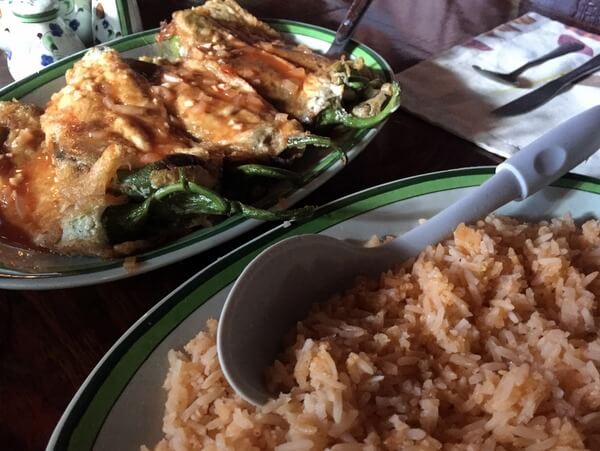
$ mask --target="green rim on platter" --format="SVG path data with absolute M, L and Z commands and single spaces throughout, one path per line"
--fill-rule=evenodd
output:
M 19 99 L 48 83 L 63 76 L 86 51 L 84 50 L 61 60 L 40 71 L 10 85 L 0 91 L 0 100 Z M 205 240 L 232 228 L 248 220 L 239 216 L 234 216 L 223 221 L 212 227 L 197 230 L 171 243 L 154 250 L 137 255 L 136 260 L 141 263 Z M 280 32 L 312 38 L 328 43 L 333 42 L 335 35 L 333 31 L 318 26 L 286 20 L 276 19 L 267 22 Z M 362 57 L 367 66 L 383 74 L 388 82 L 393 76 L 393 72 L 385 60 L 372 49 L 362 44 L 352 41 L 349 49 L 353 57 Z M 108 46 L 122 52 L 154 44 L 158 28 L 123 37 L 110 42 Z M 118 268 L 122 266 L 122 260 L 111 260 L 99 262 L 95 260 L 88 263 L 81 263 L 71 268 L 64 268 L 60 273 L 50 276 L 55 279 L 76 275 L 80 275 Z M 334 152 L 324 157 L 308 172 L 307 183 L 311 181 L 331 167 L 338 161 L 338 157 Z M 347 151 L 360 142 L 368 134 L 370 129 L 356 131 L 343 147 Z M 13 271 L 9 268 L 0 267 L 0 271 Z
M 494 173 L 494 167 L 481 167 L 428 174 L 398 181 L 375 187 L 341 199 L 320 209 L 314 217 L 308 221 L 287 227 L 281 226 L 243 246 L 196 275 L 166 298 L 133 326 L 113 347 L 94 370 L 74 398 L 63 418 L 64 422 L 55 431 L 51 443 L 56 450 L 83 450 L 91 448 L 111 408 L 136 372 L 153 351 L 180 323 L 217 293 L 232 283 L 250 261 L 266 247 L 288 237 L 300 234 L 320 232 L 354 217 L 393 203 L 429 194 L 480 185 Z M 553 186 L 600 194 L 600 183 L 592 178 L 570 174 L 553 184 Z

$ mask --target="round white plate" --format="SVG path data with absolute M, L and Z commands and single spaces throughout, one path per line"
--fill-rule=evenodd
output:
M 134 273 L 123 268 L 123 259 L 105 259 L 89 257 L 68 257 L 16 248 L 0 241 L 0 288 L 13 289 L 53 289 L 95 284 L 123 278 L 153 270 L 202 252 L 239 235 L 258 225 L 259 221 L 246 219 L 236 216 L 227 219 L 213 227 L 198 230 L 157 249 L 138 255 Z M 62 60 L 29 77 L 9 85 L 0 91 L 0 100 L 18 99 L 22 101 L 44 106 L 52 94 L 65 86 L 64 74 L 85 52 L 81 52 Z M 336 155 L 324 151 L 306 156 L 306 173 L 310 175 L 309 180 L 305 185 L 283 194 L 282 201 L 291 206 L 311 193 L 344 167 Z M 287 20 L 271 20 L 270 24 L 293 40 L 318 51 L 325 51 L 334 38 L 334 32 L 320 27 Z M 109 45 L 127 57 L 161 55 L 161 46 L 155 42 L 156 29 L 113 40 Z M 380 73 L 388 80 L 393 80 L 393 71 L 381 56 L 365 45 L 353 41 L 348 50 L 353 57 L 362 57 L 367 65 Z M 345 136 L 340 144 L 350 160 L 356 157 L 374 137 L 384 124 L 380 123 L 375 129 L 358 130 Z
M 423 175 L 386 184 L 346 197 L 324 207 L 309 221 L 287 227 L 280 226 L 248 243 L 197 274 L 164 299 L 132 326 L 104 357 L 78 391 L 55 429 L 48 446 L 49 450 L 99 450 L 138 449 L 142 443 L 152 447 L 160 438 L 166 393 L 161 388 L 168 369 L 167 350 L 180 348 L 202 329 L 207 319 L 218 317 L 232 283 L 254 256 L 267 246 L 287 237 L 304 233 L 320 233 L 348 240 L 365 241 L 373 235 L 399 235 L 415 226 L 420 218 L 430 217 L 486 180 L 494 173 L 492 167 L 455 170 Z M 600 206 L 600 183 L 594 179 L 569 175 L 522 202 L 514 202 L 499 210 L 499 214 L 514 216 L 526 220 L 538 220 L 571 213 L 577 222 L 595 216 Z

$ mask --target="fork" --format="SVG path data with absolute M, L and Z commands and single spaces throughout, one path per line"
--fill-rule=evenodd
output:
M 339 58 L 343 53 L 355 30 L 372 1 L 373 0 L 354 0 L 350 6 L 343 21 L 340 24 L 336 32 L 335 38 L 327 52 L 326 55 L 331 58 Z
M 546 54 L 525 64 L 514 70 L 508 73 L 501 73 L 485 69 L 477 65 L 472 65 L 473 68 L 479 73 L 487 77 L 504 83 L 517 84 L 520 74 L 521 74 L 530 68 L 550 60 L 566 54 L 582 50 L 585 46 L 580 42 L 569 42 L 564 44 L 563 44 Z

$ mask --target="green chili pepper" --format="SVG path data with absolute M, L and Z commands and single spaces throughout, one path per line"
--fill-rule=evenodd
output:
M 201 203 L 206 206 L 206 211 L 202 211 L 205 213 L 218 215 L 226 213 L 228 208 L 227 201 L 219 195 L 213 191 L 189 181 L 182 177 L 180 182 L 160 188 L 153 194 L 153 198 L 157 200 L 162 200 L 171 195 L 177 193 L 188 193 L 193 194 L 197 204 Z
M 357 91 L 361 91 L 365 89 L 370 86 L 370 81 L 366 77 L 358 76 L 350 76 L 343 82 L 346 86 Z
M 174 36 L 172 37 L 166 41 L 167 47 L 167 52 L 169 56 L 176 59 L 181 57 L 182 56 L 182 52 L 183 46 L 182 48 L 181 42 L 178 36 Z
M 169 224 L 176 223 L 180 220 L 206 215 L 230 216 L 240 213 L 242 216 L 262 220 L 289 220 L 302 218 L 310 215 L 314 211 L 314 207 L 304 207 L 299 209 L 280 211 L 271 211 L 250 206 L 234 200 L 229 200 L 206 188 L 189 181 L 182 176 L 179 182 L 162 187 L 155 191 L 143 202 L 130 202 L 126 204 L 106 207 L 102 217 L 102 222 L 108 238 L 111 243 L 117 243 L 132 240 L 141 239 L 152 229 L 161 227 L 160 219 L 165 217 Z
M 333 143 L 332 138 L 327 137 L 309 134 L 304 135 L 290 136 L 288 139 L 288 147 L 293 148 L 303 148 L 308 145 L 311 145 L 317 147 L 322 147 L 329 148 L 338 155 L 341 160 L 342 160 L 343 164 L 347 164 L 347 156 L 343 150 Z
M 277 211 L 266 210 L 247 205 L 237 201 L 230 201 L 232 209 L 232 213 L 240 213 L 245 217 L 266 221 L 281 220 L 295 220 L 305 218 L 311 216 L 314 212 L 315 208 L 311 206 L 307 206 L 296 209 L 292 209 Z
M 184 154 L 173 154 L 160 161 L 146 165 L 141 168 L 133 170 L 122 170 L 118 171 L 117 176 L 119 182 L 118 189 L 129 197 L 140 200 L 145 199 L 157 191 L 157 187 L 153 186 L 152 181 L 152 175 L 154 171 L 169 170 L 178 170 L 181 178 L 182 171 L 197 165 L 202 165 L 202 161 L 195 156 Z
M 386 105 L 379 113 L 369 117 L 358 117 L 349 113 L 340 105 L 326 109 L 319 114 L 316 122 L 320 125 L 343 125 L 350 128 L 370 128 L 375 126 L 386 118 L 397 109 L 400 104 L 400 89 L 397 83 L 391 83 L 392 94 Z
M 256 176 L 281 180 L 289 180 L 296 184 L 301 182 L 301 176 L 295 172 L 285 169 L 272 166 L 257 164 L 245 164 L 236 167 L 235 170 L 250 176 Z
M 149 198 L 143 202 L 139 203 L 134 202 L 121 205 L 111 206 L 106 208 L 102 216 L 102 223 L 106 233 L 111 243 L 115 243 L 144 238 L 140 235 L 146 226 L 148 221 L 152 198 Z

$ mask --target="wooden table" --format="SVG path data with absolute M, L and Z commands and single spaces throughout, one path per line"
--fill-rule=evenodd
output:
M 0 450 L 39 450 L 45 446 L 51 432 L 75 391 L 107 350 L 132 323 L 164 296 L 192 275 L 225 253 L 271 226 L 266 225 L 209 252 L 151 273 L 124 280 L 91 287 L 44 292 L 26 291 L 0 291 Z M 375 0 L 356 37 L 383 54 L 398 71 L 472 36 L 489 29 L 528 9 L 539 9 L 593 29 L 599 22 L 600 1 L 543 0 L 519 2 L 506 0 L 459 0 L 453 1 Z M 307 199 L 305 203 L 319 205 L 358 190 L 392 180 L 427 172 L 469 166 L 494 164 L 496 160 L 473 145 L 400 110 L 391 119 L 383 131 L 360 156 L 339 174 Z M 303 2 L 272 0 L 247 0 L 245 5 L 259 16 L 291 18 L 334 28 L 340 20 L 349 1 L 338 0 Z M 177 7 L 186 6 L 186 2 L 142 1 L 140 3 L 146 29 L 155 26 Z

